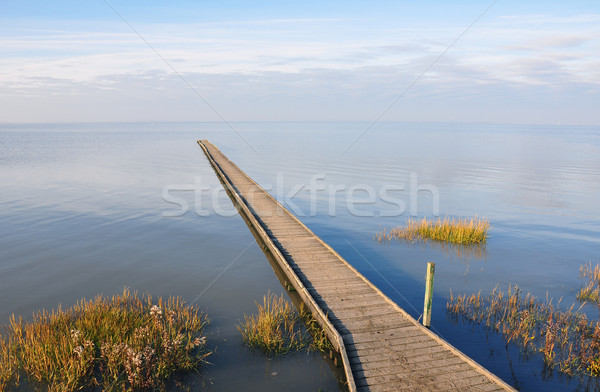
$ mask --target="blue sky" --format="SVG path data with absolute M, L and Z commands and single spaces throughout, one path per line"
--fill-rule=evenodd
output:
M 353 2 L 185 1 L 32 1 L 3 0 L 0 4 L 0 122 L 161 121 L 219 121 L 219 117 L 189 88 L 188 83 L 228 121 L 373 121 L 461 35 L 493 2 L 489 1 L 420 2 L 392 1 Z M 529 1 L 497 1 L 383 117 L 380 121 L 600 124 L 600 5 L 596 2 Z M 112 6 L 171 66 L 167 65 L 108 5 Z M 171 67 L 187 80 L 182 82 Z

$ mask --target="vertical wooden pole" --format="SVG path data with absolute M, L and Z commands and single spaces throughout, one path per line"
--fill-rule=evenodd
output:
M 427 266 L 427 270 L 425 292 L 424 306 L 423 319 L 423 325 L 429 328 L 431 323 L 431 311 L 432 305 L 433 287 L 434 281 L 435 263 L 428 262 Z

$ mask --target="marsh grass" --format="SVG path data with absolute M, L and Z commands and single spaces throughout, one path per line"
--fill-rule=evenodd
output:
M 483 324 L 488 328 L 500 333 L 505 337 L 508 343 L 513 342 L 518 345 L 523 352 L 530 353 L 540 352 L 543 356 L 546 365 L 550 368 L 558 367 L 560 372 L 568 375 L 585 374 L 592 376 L 600 376 L 600 322 L 589 321 L 586 315 L 573 310 L 573 306 L 565 311 L 560 310 L 552 304 L 552 300 L 543 302 L 528 293 L 524 295 L 518 287 L 510 288 L 506 294 L 496 289 L 483 298 L 480 293 L 469 296 L 455 296 L 451 294 L 446 306 L 452 318 L 461 319 L 478 324 Z
M 276 355 L 281 355 L 291 351 L 296 351 L 305 347 L 307 343 L 306 338 L 302 331 L 299 316 L 290 303 L 284 299 L 283 294 L 278 297 L 271 293 L 265 296 L 264 295 L 262 304 L 256 303 L 259 313 L 248 316 L 244 315 L 244 322 L 237 326 L 241 334 L 243 340 L 248 346 L 262 351 L 267 354 Z
M 399 227 L 393 228 L 388 231 L 385 228 L 374 235 L 374 239 L 380 242 L 389 241 L 393 239 L 398 239 L 412 241 L 418 239 L 439 241 L 462 245 L 479 244 L 484 244 L 487 239 L 487 235 L 490 225 L 486 219 L 468 218 L 459 219 L 439 218 L 435 221 L 424 218 L 420 220 L 409 219 L 405 227 Z
M 298 314 L 291 303 L 285 300 L 283 294 L 279 296 L 269 293 L 263 297 L 263 304 L 256 303 L 258 313 L 248 316 L 244 315 L 244 321 L 237 326 L 243 340 L 248 346 L 261 351 L 268 355 L 282 355 L 294 351 L 299 351 L 307 348 L 313 350 L 324 351 L 333 347 L 327 338 L 326 334 L 313 317 L 308 309 L 302 305 Z
M 140 297 L 124 289 L 124 294 L 107 298 L 99 295 L 92 301 L 82 300 L 70 309 L 48 312 L 44 311 L 34 314 L 32 322 L 28 322 L 12 317 L 5 333 L 0 338 L 0 390 L 6 390 L 9 386 L 18 387 L 20 376 L 25 376 L 34 383 L 45 385 L 52 391 L 71 391 L 99 388 L 104 391 L 135 391 L 163 389 L 166 381 L 183 372 L 197 370 L 209 354 L 205 348 L 205 338 L 202 333 L 209 320 L 197 308 L 185 305 L 180 298 L 158 299 L 155 304 L 149 295 Z
M 580 278 L 585 280 L 584 286 L 580 289 L 576 295 L 578 300 L 582 302 L 591 302 L 596 304 L 600 303 L 600 266 L 598 263 L 593 269 L 591 263 L 580 267 Z
M 306 329 L 311 336 L 309 348 L 313 350 L 323 352 L 327 352 L 335 349 L 329 340 L 325 331 L 318 323 L 306 306 L 305 307 L 303 303 L 300 308 L 300 317 L 304 323 Z

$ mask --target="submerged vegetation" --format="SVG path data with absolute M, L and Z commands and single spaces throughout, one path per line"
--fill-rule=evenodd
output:
M 483 298 L 480 293 L 469 296 L 464 295 L 455 297 L 451 294 L 446 306 L 452 317 L 483 325 L 501 334 L 510 342 L 515 342 L 525 353 L 538 352 L 542 353 L 546 365 L 550 368 L 558 367 L 559 371 L 567 375 L 582 374 L 600 377 L 600 322 L 588 320 L 586 315 L 573 310 L 573 306 L 564 312 L 552 305 L 552 300 L 543 302 L 529 294 L 524 295 L 516 286 L 506 294 L 496 289 Z
M 325 333 L 307 309 L 302 307 L 299 314 L 289 302 L 285 300 L 282 293 L 279 297 L 270 293 L 263 297 L 263 304 L 257 303 L 258 313 L 254 315 L 244 316 L 244 321 L 238 327 L 244 341 L 248 346 L 260 350 L 269 355 L 281 355 L 293 351 L 299 351 L 306 348 L 323 351 L 333 347 L 327 338 Z M 305 325 L 303 330 L 303 320 Z
M 582 302 L 600 303 L 600 266 L 598 263 L 593 269 L 591 263 L 584 265 L 580 267 L 580 277 L 586 281 L 585 285 L 578 291 L 577 295 L 577 299 Z
M 398 227 L 390 229 L 389 232 L 385 229 L 375 234 L 374 238 L 379 242 L 397 239 L 412 241 L 416 239 L 440 241 L 463 245 L 478 244 L 484 244 L 487 238 L 487 234 L 490 224 L 486 219 L 470 218 L 459 219 L 439 218 L 435 221 L 424 218 L 420 220 L 409 219 L 405 227 Z
M 209 354 L 205 347 L 206 338 L 201 335 L 209 320 L 197 308 L 185 305 L 179 298 L 171 297 L 165 301 L 159 297 L 155 304 L 149 295 L 140 297 L 124 289 L 124 294 L 110 298 L 98 296 L 92 301 L 82 300 L 68 310 L 59 309 L 50 313 L 45 311 L 35 314 L 31 322 L 26 322 L 13 316 L 4 336 L 0 336 L 0 391 L 12 386 L 18 386 L 20 377 L 25 375 L 30 382 L 48 386 L 50 391 L 70 391 L 99 388 L 104 391 L 134 391 L 163 389 L 166 381 L 183 372 L 197 370 Z

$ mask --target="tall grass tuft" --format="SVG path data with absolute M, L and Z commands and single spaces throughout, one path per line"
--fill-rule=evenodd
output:
M 73 391 L 99 388 L 104 391 L 136 391 L 162 389 L 170 378 L 180 372 L 197 370 L 209 354 L 205 348 L 205 338 L 202 333 L 209 320 L 194 307 L 186 306 L 180 298 L 158 299 L 155 304 L 149 295 L 140 297 L 124 289 L 124 294 L 107 298 L 100 295 L 90 301 L 82 300 L 70 309 L 49 312 L 43 311 L 35 314 L 31 322 L 26 322 L 13 316 L 4 336 L 0 336 L 0 391 L 12 384 L 18 387 L 20 375 L 24 375 L 33 382 L 48 386 L 51 391 Z
M 591 263 L 580 267 L 580 277 L 586 281 L 585 285 L 579 290 L 576 296 L 579 301 L 584 302 L 600 303 L 600 266 L 598 263 L 593 269 Z
M 324 352 L 329 349 L 333 348 L 327 337 L 325 332 L 315 320 L 308 309 L 303 304 L 300 308 L 300 313 L 296 312 L 292 304 L 285 300 L 282 293 L 279 297 L 269 292 L 263 299 L 263 304 L 257 303 L 258 313 L 254 315 L 244 316 L 244 322 L 237 326 L 243 340 L 248 346 L 260 350 L 268 355 L 282 355 L 294 351 L 299 351 L 305 348 Z
M 263 299 L 263 304 L 256 303 L 258 310 L 258 314 L 248 316 L 244 315 L 244 322 L 237 327 L 241 334 L 244 342 L 249 346 L 260 350 L 268 354 L 279 355 L 292 351 L 296 351 L 301 349 L 306 346 L 306 336 L 302 333 L 301 324 L 298 315 L 291 304 L 285 300 L 282 293 L 278 298 L 272 293 L 268 293 Z
M 470 218 L 459 219 L 439 218 L 435 221 L 424 218 L 420 220 L 409 219 L 405 227 L 400 227 L 392 228 L 389 232 L 385 229 L 375 234 L 374 238 L 380 242 L 388 241 L 394 239 L 399 239 L 411 241 L 418 239 L 448 242 L 455 244 L 467 245 L 472 244 L 484 244 L 487 239 L 487 235 L 490 225 L 486 219 Z
M 524 295 L 517 287 L 509 288 L 507 295 L 496 289 L 483 298 L 480 293 L 469 296 L 464 295 L 455 297 L 451 294 L 446 307 L 454 319 L 461 319 L 478 324 L 485 324 L 486 327 L 503 334 L 507 341 L 516 343 L 525 353 L 540 352 L 549 368 L 558 367 L 560 372 L 568 375 L 581 374 L 600 376 L 600 322 L 588 320 L 586 315 L 573 310 L 573 306 L 565 311 L 558 310 L 550 301 L 541 302 L 529 294 Z

